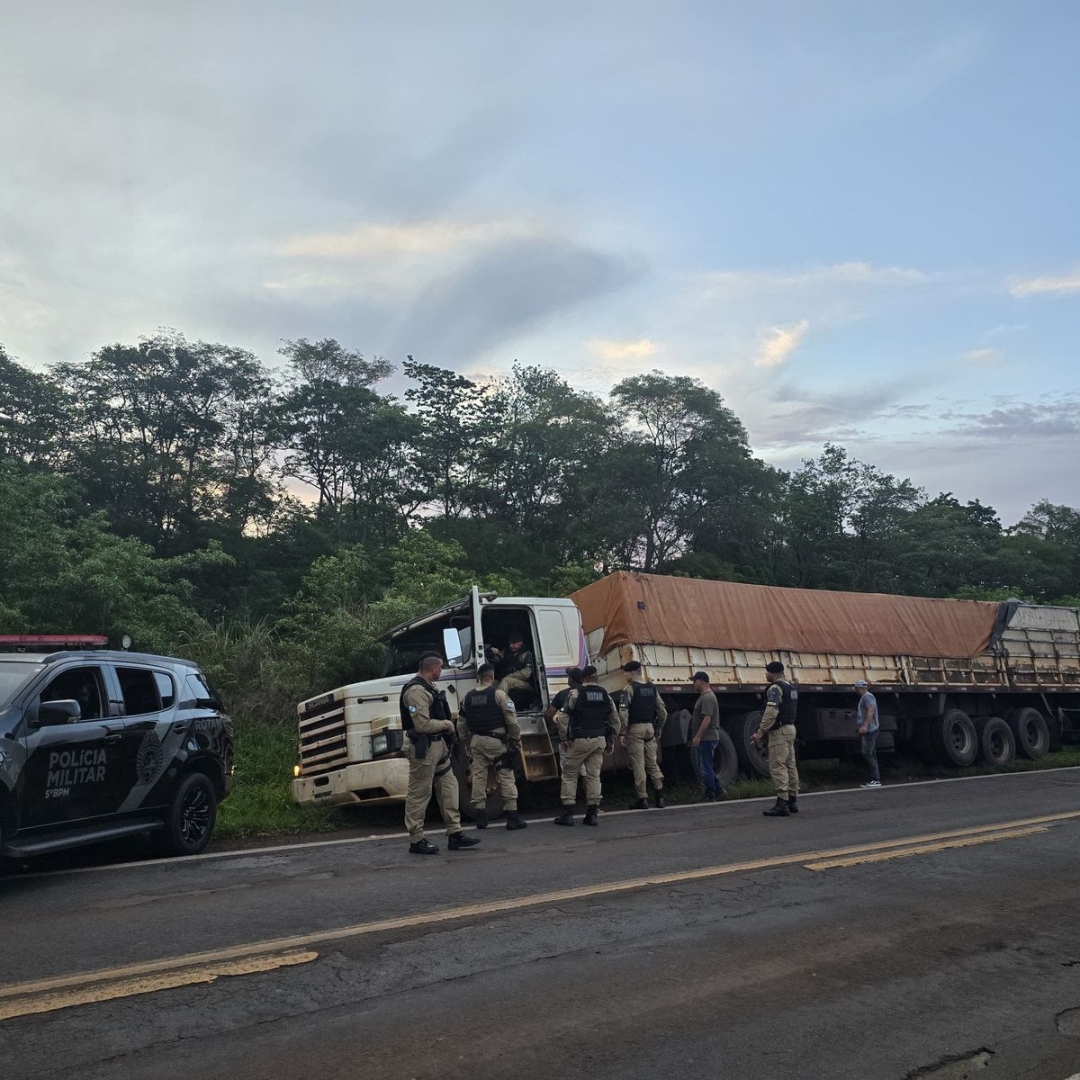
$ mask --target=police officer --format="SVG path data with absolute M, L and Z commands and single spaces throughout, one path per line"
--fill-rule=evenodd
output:
M 458 722 L 458 734 L 463 741 L 467 740 L 471 762 L 471 799 L 476 826 L 480 829 L 487 828 L 486 793 L 488 770 L 491 765 L 495 766 L 509 831 L 527 828 L 527 824 L 517 813 L 518 796 L 512 763 L 520 744 L 520 729 L 514 705 L 506 693 L 494 687 L 494 667 L 485 662 L 477 669 L 478 687 L 465 695 Z
M 584 819 L 584 825 L 597 826 L 601 794 L 600 770 L 605 751 L 611 752 L 621 724 L 615 706 L 607 692 L 596 683 L 596 668 L 590 665 L 582 670 L 582 686 L 569 691 L 565 706 L 556 715 L 560 741 L 565 751 L 561 789 L 562 812 L 554 820 L 555 824 L 573 826 L 578 769 L 584 764 L 586 772 L 586 790 L 587 810 Z
M 770 771 L 777 795 L 776 804 L 763 812 L 765 816 L 780 817 L 798 812 L 797 798 L 799 783 L 794 747 L 796 735 L 797 689 L 784 678 L 784 665 L 777 660 L 766 664 L 766 705 L 759 728 L 751 737 L 758 745 L 767 733 Z
M 620 743 L 627 751 L 631 765 L 638 798 L 632 809 L 648 809 L 646 775 L 652 782 L 656 807 L 661 808 L 665 806 L 663 795 L 663 775 L 657 763 L 657 749 L 661 730 L 667 718 L 667 711 L 661 696 L 653 685 L 641 679 L 641 663 L 633 659 L 621 666 L 626 682 L 619 708 L 621 724 Z
M 436 855 L 440 848 L 424 837 L 424 817 L 434 787 L 441 813 L 447 829 L 449 850 L 458 850 L 474 846 L 480 842 L 479 838 L 467 836 L 461 831 L 457 783 L 453 774 L 448 738 L 454 735 L 454 726 L 445 694 L 434 687 L 442 671 L 442 659 L 439 653 L 428 652 L 421 655 L 418 674 L 403 687 L 399 700 L 402 724 L 408 741 L 409 781 L 405 806 L 405 824 L 409 834 L 411 854 Z
M 503 654 L 498 650 L 492 650 L 498 661 L 500 678 L 497 688 L 508 695 L 514 689 L 531 690 L 534 661 L 532 652 L 524 647 L 523 635 L 517 631 L 509 633 L 508 642 L 509 649 Z

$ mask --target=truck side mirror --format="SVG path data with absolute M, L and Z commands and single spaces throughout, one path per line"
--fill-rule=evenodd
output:
M 463 656 L 463 650 L 459 632 L 456 628 L 445 628 L 443 632 L 443 642 L 445 655 L 449 666 L 454 667 L 460 666 Z
M 64 724 L 79 721 L 81 717 L 81 707 L 78 701 L 71 699 L 61 699 L 39 703 L 38 711 L 38 723 L 43 726 Z

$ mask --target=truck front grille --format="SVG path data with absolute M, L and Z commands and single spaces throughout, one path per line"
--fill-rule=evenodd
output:
M 309 776 L 330 771 L 344 765 L 348 760 L 347 738 L 343 704 L 339 704 L 339 708 L 335 711 L 301 719 L 299 725 L 300 759 L 302 775 Z

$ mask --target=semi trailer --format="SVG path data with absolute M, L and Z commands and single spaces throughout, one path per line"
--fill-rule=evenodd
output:
M 623 663 L 639 660 L 643 675 L 659 688 L 670 714 L 660 742 L 669 763 L 689 741 L 694 672 L 706 670 L 720 703 L 722 727 L 716 762 L 722 780 L 768 775 L 767 757 L 750 739 L 760 720 L 766 663 L 779 659 L 798 688 L 798 746 L 801 757 L 841 757 L 858 750 L 854 682 L 866 679 L 877 697 L 880 717 L 879 753 L 903 748 L 952 766 L 1009 764 L 1017 755 L 1035 758 L 1080 734 L 1080 613 L 1074 608 L 771 587 L 619 571 L 564 598 L 502 597 L 473 588 L 467 596 L 401 624 L 387 634 L 383 676 L 337 688 L 298 704 L 299 752 L 292 792 L 301 805 L 382 805 L 405 801 L 408 771 L 398 707 L 400 689 L 415 674 L 421 653 L 437 649 L 447 660 L 440 682 L 454 711 L 475 682 L 489 646 L 505 646 L 511 633 L 520 633 L 536 658 L 530 688 L 513 691 L 522 731 L 517 772 L 524 789 L 559 778 L 559 757 L 543 715 L 552 698 L 567 685 L 567 669 L 593 663 L 605 688 L 621 690 Z M 618 747 L 604 767 L 619 768 L 626 764 Z

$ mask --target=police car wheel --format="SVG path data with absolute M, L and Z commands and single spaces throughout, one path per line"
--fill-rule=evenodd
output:
M 203 851 L 209 842 L 216 821 L 217 797 L 212 782 L 204 774 L 196 772 L 184 776 L 173 793 L 165 818 L 165 845 L 168 851 L 176 855 L 192 855 Z

